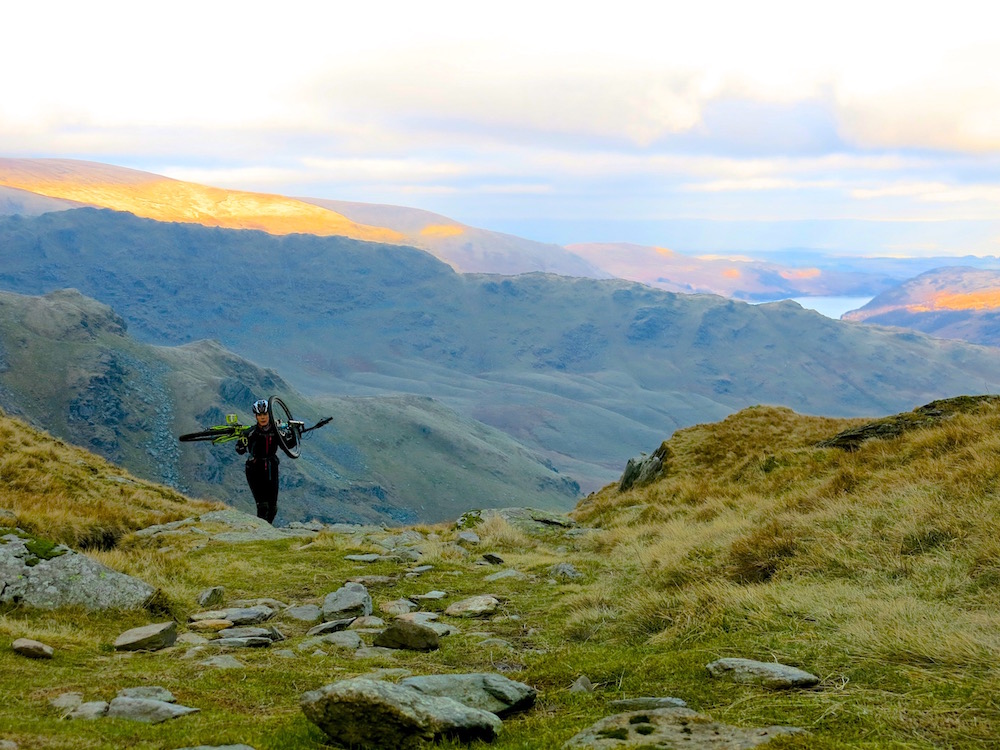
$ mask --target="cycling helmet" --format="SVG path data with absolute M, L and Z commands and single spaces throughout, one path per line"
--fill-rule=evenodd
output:
M 252 410 L 255 415 L 264 414 L 268 413 L 268 400 L 259 399 L 253 403 Z

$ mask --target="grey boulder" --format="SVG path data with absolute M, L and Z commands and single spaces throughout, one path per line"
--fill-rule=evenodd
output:
M 757 684 L 770 689 L 812 688 L 820 681 L 818 677 L 800 669 L 774 662 L 763 662 L 740 658 L 724 658 L 708 664 L 706 668 L 713 677 L 727 677 L 739 683 Z
M 410 687 L 374 680 L 356 678 L 328 685 L 302 695 L 301 706 L 305 716 L 340 745 L 371 749 L 396 748 L 407 750 L 420 747 L 424 742 L 449 737 L 465 742 L 477 740 L 493 741 L 503 725 L 497 716 L 489 712 L 469 707 L 449 698 L 426 695 Z
M 470 673 L 468 674 L 432 675 L 410 677 L 400 681 L 401 685 L 415 689 L 426 695 L 451 698 L 467 706 L 487 711 L 501 717 L 531 708 L 534 704 L 537 696 L 537 691 L 529 685 L 515 681 L 498 674 L 486 673 Z

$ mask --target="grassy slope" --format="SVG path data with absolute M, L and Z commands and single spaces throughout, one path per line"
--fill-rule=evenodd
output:
M 595 531 L 582 536 L 529 537 L 501 522 L 481 527 L 482 550 L 498 552 L 510 566 L 539 576 L 538 583 L 482 582 L 491 569 L 454 555 L 444 545 L 456 532 L 448 526 L 431 527 L 442 543 L 427 555 L 436 568 L 423 576 L 372 590 L 376 603 L 437 588 L 450 592 L 437 609 L 462 596 L 490 591 L 506 596 L 505 613 L 519 618 L 459 624 L 463 633 L 445 638 L 441 651 L 358 661 L 344 657 L 282 659 L 268 649 L 238 654 L 250 666 L 235 677 L 168 654 L 116 655 L 107 647 L 119 632 L 165 613 L 53 614 L 14 610 L 0 615 L 0 645 L 22 636 L 41 638 L 59 650 L 53 662 L 32 663 L 0 647 L 0 692 L 12 698 L 0 707 L 0 734 L 35 748 L 168 747 L 245 742 L 257 748 L 324 748 L 324 737 L 303 718 L 297 702 L 304 691 L 385 665 L 420 673 L 501 669 L 541 690 L 539 707 L 507 722 L 495 748 L 558 748 L 573 734 L 608 713 L 611 698 L 672 694 L 721 720 L 743 725 L 790 724 L 808 728 L 813 735 L 774 743 L 783 748 L 985 748 L 999 733 L 998 692 L 1000 541 L 1000 406 L 995 399 L 965 399 L 930 410 L 930 418 L 897 420 L 907 428 L 895 437 L 861 443 L 854 452 L 815 445 L 862 421 L 804 417 L 783 409 L 756 406 L 718 423 L 684 429 L 667 442 L 667 469 L 657 482 L 622 494 L 610 486 L 581 502 L 574 516 Z M 366 567 L 343 560 L 344 553 L 365 550 L 326 534 L 312 544 L 290 541 L 237 545 L 212 544 L 189 552 L 176 536 L 162 549 L 129 539 L 99 558 L 161 586 L 170 612 L 183 621 L 201 587 L 223 583 L 231 598 L 269 596 L 288 601 L 316 601 L 354 575 L 398 572 L 390 562 Z M 154 727 L 119 722 L 62 722 L 46 700 L 65 690 L 80 690 L 88 700 L 109 699 L 118 689 L 137 684 L 162 684 L 202 713 Z M 722 656 L 774 659 L 809 670 L 823 679 L 819 690 L 776 693 L 707 678 L 703 665 Z M 546 584 L 550 564 L 569 560 L 586 575 L 579 582 Z M 516 650 L 480 648 L 474 633 L 485 629 L 512 642 Z M 568 685 L 582 673 L 599 685 L 591 696 L 568 693 Z M 293 643 L 304 627 L 281 623 Z M 20 510 L 24 524 L 35 512 Z

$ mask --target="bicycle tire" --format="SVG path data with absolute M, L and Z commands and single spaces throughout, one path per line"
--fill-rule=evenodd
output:
M 286 404 L 278 396 L 272 396 L 269 400 L 268 405 L 270 417 L 275 423 L 279 445 L 284 453 L 290 458 L 297 459 L 301 453 L 301 434 L 294 423 L 292 415 Z M 281 426 L 282 422 L 291 433 L 295 441 L 290 441 L 285 435 Z
M 213 441 L 219 438 L 231 437 L 236 434 L 236 429 L 228 427 L 224 429 L 213 429 L 180 435 L 178 439 L 183 442 L 200 441 Z

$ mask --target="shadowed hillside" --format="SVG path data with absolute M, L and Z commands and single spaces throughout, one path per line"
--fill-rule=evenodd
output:
M 63 439 L 89 449 L 143 477 L 250 511 L 254 506 L 243 475 L 243 459 L 235 454 L 234 444 L 179 443 L 176 436 L 225 422 L 226 414 L 234 413 L 250 424 L 249 406 L 254 399 L 279 394 L 308 425 L 329 414 L 335 418 L 332 425 L 307 435 L 302 459 L 282 461 L 279 521 L 316 519 L 399 523 L 455 517 L 471 502 L 488 508 L 506 503 L 513 497 L 544 507 L 567 509 L 578 495 L 578 488 L 503 433 L 461 417 L 427 397 L 329 399 L 321 404 L 298 395 L 276 372 L 263 369 L 207 340 L 177 347 L 151 347 L 127 336 L 125 321 L 109 308 L 70 289 L 35 298 L 0 292 L 0 405 Z
M 1000 371 L 1000 351 L 834 321 L 789 302 L 754 306 L 710 296 L 673 294 L 629 282 L 530 274 L 514 277 L 455 274 L 447 265 L 416 249 L 305 235 L 276 237 L 262 233 L 159 223 L 107 211 L 80 209 L 31 218 L 0 219 L 0 287 L 34 295 L 69 286 L 112 306 L 127 322 L 132 335 L 151 344 L 180 344 L 210 337 L 240 355 L 277 371 L 297 388 L 311 394 L 377 395 L 389 393 L 431 396 L 468 417 L 504 430 L 590 490 L 609 482 L 627 459 L 674 429 L 719 418 L 752 403 L 782 404 L 807 413 L 879 416 L 957 392 L 985 390 Z

